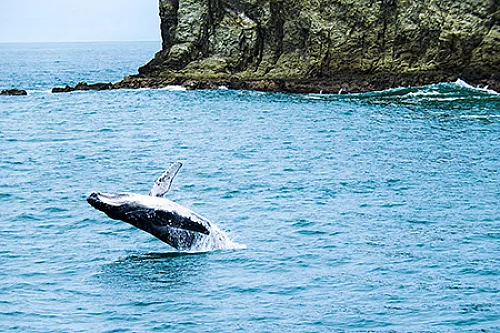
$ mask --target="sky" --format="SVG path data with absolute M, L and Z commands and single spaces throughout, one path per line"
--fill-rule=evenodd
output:
M 0 0 L 0 42 L 60 42 L 83 41 L 160 41 L 158 0 Z

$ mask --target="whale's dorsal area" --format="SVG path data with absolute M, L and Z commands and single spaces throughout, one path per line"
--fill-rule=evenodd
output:
M 182 162 L 176 161 L 155 181 L 151 190 L 149 194 L 151 196 L 158 197 L 162 197 L 170 190 L 173 179 L 176 175 L 182 166 Z

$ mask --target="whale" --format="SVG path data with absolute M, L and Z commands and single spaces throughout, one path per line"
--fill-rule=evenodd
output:
M 123 221 L 154 236 L 165 243 L 181 251 L 201 251 L 230 248 L 234 248 L 237 243 L 233 243 L 225 232 L 220 229 L 206 218 L 191 210 L 177 203 L 165 198 L 164 195 L 169 192 L 172 182 L 182 165 L 182 162 L 175 162 L 155 181 L 148 195 L 127 192 L 113 193 L 92 192 L 87 197 L 87 201 L 91 206 L 107 215 L 111 219 Z

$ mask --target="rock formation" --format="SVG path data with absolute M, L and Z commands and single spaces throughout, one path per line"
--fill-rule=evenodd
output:
M 157 87 L 169 84 L 181 84 L 193 88 L 208 88 L 224 85 L 234 88 L 303 92 L 315 91 L 336 92 L 343 88 L 350 91 L 378 90 L 403 85 L 420 85 L 461 78 L 473 84 L 490 85 L 492 89 L 500 90 L 500 0 L 420 0 L 416 1 L 400 0 L 160 0 L 162 48 L 150 62 L 139 69 L 139 74 L 125 78 L 115 87 Z
M 101 83 L 89 84 L 85 82 L 79 82 L 73 87 L 67 85 L 64 87 L 56 87 L 52 89 L 52 93 L 72 92 L 73 91 L 81 91 L 98 90 L 96 91 L 105 90 L 110 90 L 115 88 L 113 84 L 111 83 Z
M 4 90 L 0 91 L 0 95 L 21 96 L 23 96 L 28 95 L 27 91 L 22 89 L 7 89 L 9 90 Z

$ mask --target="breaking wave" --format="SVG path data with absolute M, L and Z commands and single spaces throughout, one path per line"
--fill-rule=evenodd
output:
M 472 99 L 476 101 L 479 99 L 485 99 L 500 100 L 500 94 L 497 92 L 486 87 L 475 87 L 460 79 L 454 82 L 448 82 L 429 85 L 418 87 L 400 87 L 381 91 L 346 95 L 342 95 L 352 99 L 364 99 L 376 101 L 377 99 L 389 101 L 395 101 L 399 103 L 408 104 L 430 101 L 435 102 L 443 102 L 464 100 L 468 100 Z

